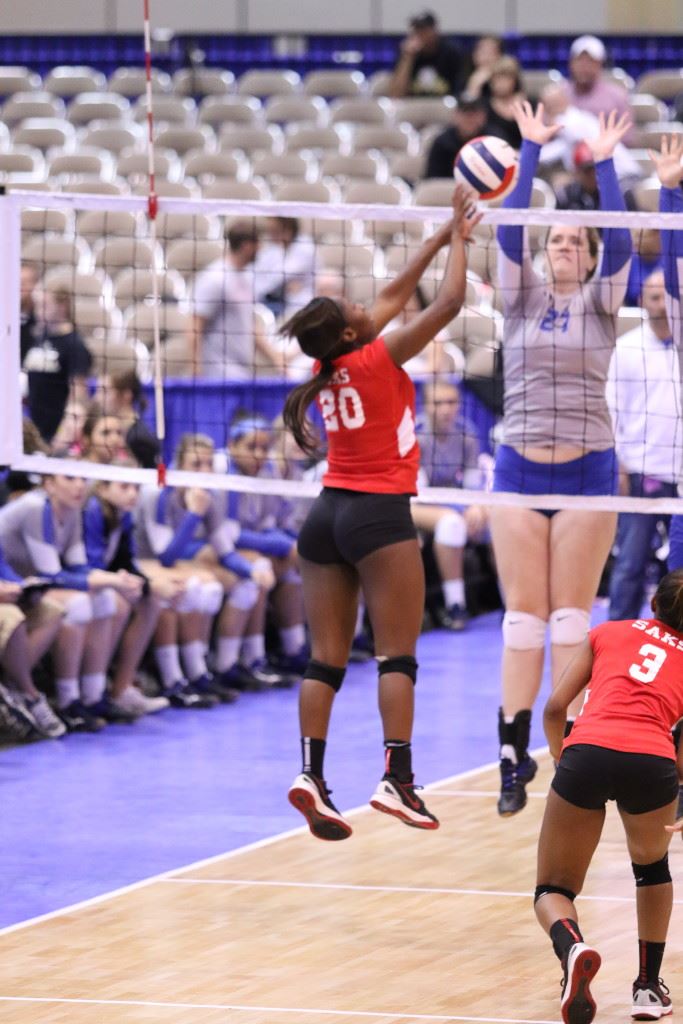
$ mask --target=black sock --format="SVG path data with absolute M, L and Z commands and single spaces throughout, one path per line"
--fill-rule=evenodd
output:
M 385 752 L 385 773 L 393 776 L 400 781 L 407 782 L 412 781 L 412 753 L 410 741 L 394 740 L 384 740 Z
M 555 954 L 564 966 L 569 951 L 574 944 L 578 942 L 582 942 L 583 938 L 577 922 L 568 918 L 557 920 L 552 926 L 549 932 Z
M 653 942 L 645 940 L 638 940 L 639 952 L 639 970 L 638 981 L 642 983 L 657 983 L 659 979 L 663 957 L 665 949 L 665 943 Z
M 311 773 L 321 780 L 324 779 L 323 768 L 326 740 L 307 737 L 301 737 L 302 761 L 302 771 Z

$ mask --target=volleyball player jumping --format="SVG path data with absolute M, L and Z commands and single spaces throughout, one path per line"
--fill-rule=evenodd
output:
M 522 226 L 499 227 L 499 276 L 504 302 L 504 441 L 496 454 L 494 490 L 531 494 L 616 494 L 618 477 L 612 425 L 605 395 L 607 373 L 616 338 L 616 315 L 625 295 L 631 252 L 630 231 L 616 228 L 603 231 L 600 265 L 598 232 L 568 225 L 551 226 L 545 242 L 545 280 L 535 273 Z M 528 751 L 532 707 L 541 684 L 547 628 L 550 636 L 553 681 L 557 680 L 588 632 L 590 610 L 614 535 L 617 516 L 613 512 L 565 509 L 556 513 L 523 508 L 493 507 L 491 514 L 492 539 L 506 606 L 503 622 L 502 705 L 499 714 L 501 791 L 497 809 L 502 816 L 519 812 L 526 803 L 525 785 L 534 777 L 536 766 Z M 534 113 L 528 103 L 516 105 L 516 116 L 523 137 L 518 183 L 503 205 L 519 209 L 529 204 L 540 149 L 558 130 L 544 123 L 542 103 Z M 624 210 L 612 159 L 613 149 L 629 128 L 628 118 L 601 117 L 599 135 L 586 141 L 595 159 L 602 209 Z
M 414 387 L 401 365 L 421 351 L 461 309 L 465 292 L 465 242 L 479 217 L 465 218 L 466 192 L 456 187 L 453 198 L 454 218 L 427 241 L 401 274 L 381 292 L 370 310 L 342 299 L 315 298 L 284 325 L 283 333 L 297 339 L 303 352 L 316 360 L 314 378 L 291 391 L 284 408 L 284 422 L 305 452 L 316 446 L 306 419 L 306 409 L 317 398 L 326 427 L 329 467 L 323 479 L 324 489 L 312 507 L 299 535 L 298 548 L 313 653 L 299 692 L 303 765 L 289 792 L 289 800 L 306 818 L 313 835 L 326 840 L 343 840 L 353 832 L 332 802 L 324 778 L 323 762 L 332 704 L 343 680 L 355 629 L 359 592 L 362 587 L 374 635 L 379 669 L 379 707 L 384 729 L 385 771 L 370 804 L 416 828 L 435 829 L 439 823 L 417 794 L 410 761 L 417 665 L 415 653 L 423 615 L 425 592 L 424 571 L 409 501 L 416 490 L 419 451 L 414 422 Z M 443 279 L 434 301 L 408 324 L 383 336 L 382 329 L 401 312 L 433 257 L 446 244 L 451 247 Z
M 624 827 L 635 879 L 640 969 L 632 991 L 632 1017 L 641 1020 L 656 1020 L 673 1010 L 668 990 L 659 977 L 673 900 L 673 890 L 667 852 L 672 830 L 679 830 L 683 821 L 674 826 L 678 789 L 678 774 L 671 727 L 683 714 L 683 569 L 663 577 L 652 601 L 653 618 L 607 622 L 593 629 L 566 670 L 545 708 L 545 727 L 551 754 L 558 763 L 549 794 L 539 840 L 535 911 L 540 924 L 550 936 L 565 973 L 561 1003 L 563 1020 L 569 1024 L 590 1024 L 596 1009 L 589 985 L 600 965 L 600 955 L 583 941 L 574 906 L 575 896 L 580 892 L 604 824 L 606 801 L 615 799 Z M 587 685 L 584 704 L 568 738 L 563 740 L 567 709 Z M 678 769 L 683 772 L 683 753 L 678 753 Z

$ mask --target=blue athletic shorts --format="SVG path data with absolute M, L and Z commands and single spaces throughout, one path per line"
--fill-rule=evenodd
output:
M 501 445 L 496 453 L 493 490 L 527 494 L 610 495 L 618 493 L 618 460 L 614 449 L 592 452 L 574 460 L 558 463 L 540 463 L 525 458 L 510 446 Z

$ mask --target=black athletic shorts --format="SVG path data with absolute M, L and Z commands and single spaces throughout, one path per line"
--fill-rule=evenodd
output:
M 648 754 L 623 752 L 589 744 L 577 744 L 564 749 L 550 786 L 564 799 L 576 806 L 588 809 L 603 809 L 608 800 L 615 800 L 619 808 L 630 814 L 641 814 L 661 808 L 676 799 L 679 786 L 675 760 L 664 757 Z
M 417 533 L 412 519 L 409 495 L 360 492 L 336 488 L 324 488 L 314 503 L 299 533 L 298 551 L 302 558 L 318 564 L 348 563 L 353 566 L 364 557 L 385 546 L 417 538 Z

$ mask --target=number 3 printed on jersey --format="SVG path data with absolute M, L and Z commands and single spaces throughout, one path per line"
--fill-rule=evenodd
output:
M 361 428 L 365 422 L 365 414 L 359 393 L 353 386 L 342 386 L 336 392 L 328 388 L 323 389 L 319 394 L 320 408 L 327 431 L 339 431 L 339 420 L 345 428 L 352 430 Z
M 650 683 L 653 681 L 666 660 L 667 655 L 666 651 L 652 644 L 646 643 L 639 649 L 638 653 L 641 657 L 641 663 L 635 662 L 629 667 L 629 675 L 638 681 L 644 683 Z

